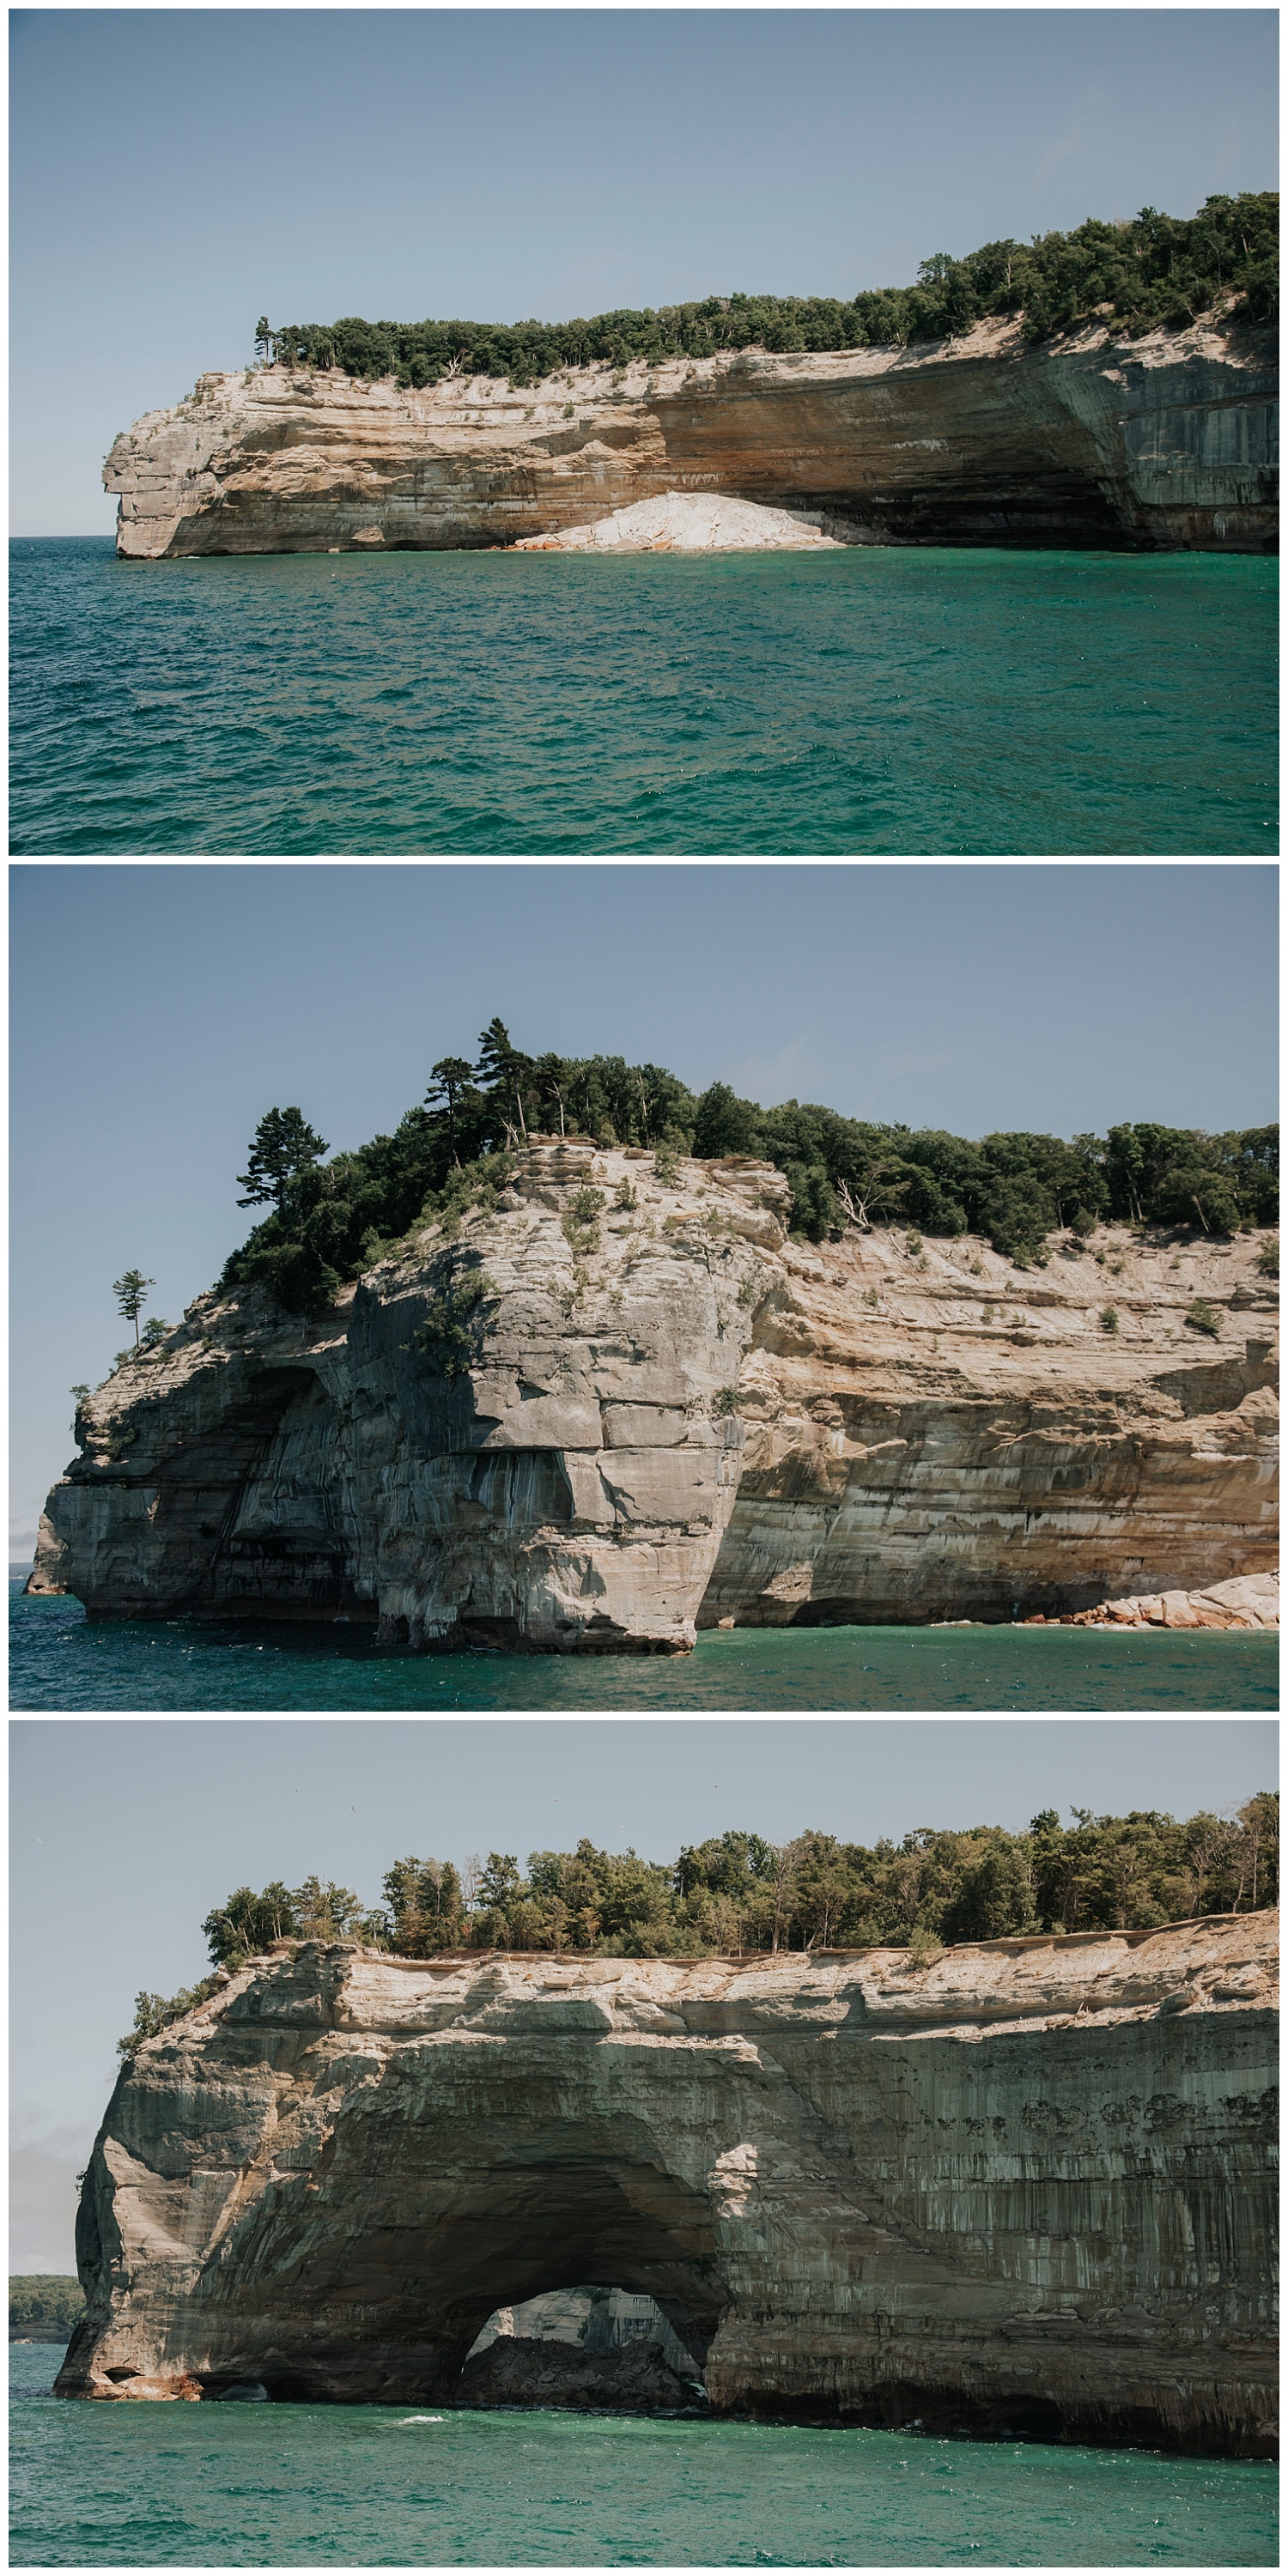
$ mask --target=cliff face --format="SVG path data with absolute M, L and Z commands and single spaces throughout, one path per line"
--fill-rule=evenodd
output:
M 813 512 L 830 534 L 854 542 L 1266 550 L 1275 535 L 1277 359 L 1272 337 L 1209 323 L 1132 342 L 1099 329 L 1050 347 L 1027 349 L 1014 323 L 991 322 L 948 344 L 804 356 L 756 353 L 614 370 L 596 365 L 515 390 L 499 379 L 459 378 L 419 391 L 290 368 L 204 376 L 185 403 L 143 417 L 117 439 L 103 469 L 106 488 L 119 494 L 118 553 L 134 557 L 240 552 L 497 546 L 578 526 L 667 493 L 722 494 Z
M 686 1163 L 666 1185 L 647 1154 L 548 1144 L 532 1147 L 494 1214 L 472 1213 L 451 1246 L 433 1223 L 318 1316 L 283 1321 L 261 1293 L 198 1298 L 170 1345 L 120 1370 L 82 1409 L 83 1453 L 49 1497 L 32 1589 L 75 1592 L 95 1617 L 197 1614 L 378 1620 L 389 1642 L 611 1652 L 684 1650 L 700 1626 L 1045 1616 L 1270 1570 L 1276 1558 L 1274 1299 L 1246 1237 L 1226 1245 L 1111 1233 L 1022 1274 L 983 1244 L 855 1234 L 818 1252 L 785 1240 L 786 1183 L 769 1165 Z M 443 1306 L 444 1258 L 487 1284 L 457 1376 L 415 1337 Z M 605 1199 L 596 1248 L 568 1240 L 577 1189 L 593 1186 Z M 1220 1322 L 1215 1342 L 1183 1320 L 1200 1295 Z
M 900 1950 L 680 1964 L 542 1956 L 404 1962 L 343 1947 L 278 1945 L 124 2068 L 90 2161 L 77 2228 L 87 2310 L 56 2383 L 70 2397 L 204 2398 L 250 2382 L 273 2397 L 398 2403 L 451 2400 L 470 2346 L 491 2311 L 573 2282 L 611 2283 L 655 2298 L 702 2370 L 715 2409 L 1266 2452 L 1272 2444 L 1274 1920 L 1258 1914 L 1136 1933 L 1004 1941 L 952 1950 L 918 1972 Z

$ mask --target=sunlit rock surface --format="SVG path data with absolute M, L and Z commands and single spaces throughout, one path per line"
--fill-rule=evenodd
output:
M 1049 1617 L 1271 1573 L 1277 1560 L 1275 1293 L 1258 1269 L 1258 1238 L 1219 1242 L 1113 1228 L 1022 1273 L 984 1244 L 869 1232 L 815 1248 L 786 1239 L 787 1184 L 768 1164 L 686 1162 L 667 1184 L 649 1154 L 552 1143 L 532 1146 L 493 1214 L 472 1213 L 453 1244 L 430 1222 L 321 1313 L 285 1321 L 260 1294 L 200 1297 L 169 1344 L 117 1372 L 81 1409 L 82 1453 L 49 1495 L 32 1590 L 72 1591 L 96 1618 L 195 1615 L 378 1621 L 388 1643 L 566 1652 L 684 1652 L 700 1627 Z M 467 1365 L 453 1378 L 416 1342 L 448 1273 L 488 1283 Z M 594 1249 L 568 1238 L 579 1188 L 603 1199 Z M 1201 1301 L 1216 1336 L 1185 1321 Z
M 692 1962 L 490 1956 L 409 1963 L 352 1948 L 280 1945 L 139 2051 L 122 2071 L 89 2163 L 78 2221 L 78 2260 L 88 2308 L 56 2383 L 63 2396 L 200 2399 L 247 2387 L 277 2398 L 395 2403 L 469 2400 L 459 2374 L 488 2316 L 568 2284 L 610 2283 L 654 2298 L 699 2366 L 714 2410 L 1265 2453 L 1273 2446 L 1275 1918 L 1257 1913 L 1132 1933 L 1008 1940 L 948 1950 L 926 1968 L 898 1949 Z
M 205 375 L 182 404 L 145 415 L 117 438 L 104 467 L 105 487 L 119 496 L 118 552 L 126 558 L 249 552 L 485 547 L 577 529 L 666 494 L 726 497 L 804 513 L 842 542 L 1267 550 L 1277 531 L 1277 356 L 1273 335 L 1208 321 L 1132 341 L 1100 328 L 1031 349 L 1014 321 L 981 322 L 961 341 L 824 354 L 753 353 L 571 370 L 524 389 L 493 379 L 461 376 L 419 391 L 289 367 Z

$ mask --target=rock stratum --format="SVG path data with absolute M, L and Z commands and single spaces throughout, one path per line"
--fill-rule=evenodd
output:
M 284 1317 L 261 1289 L 199 1297 L 167 1344 L 123 1367 L 80 1408 L 81 1454 L 49 1495 L 31 1590 L 74 1592 L 94 1618 L 192 1615 L 377 1621 L 388 1644 L 573 1652 L 685 1651 L 700 1627 L 1052 1617 L 1272 1572 L 1277 1558 L 1275 1289 L 1258 1269 L 1259 1244 L 1109 1229 L 1091 1252 L 1072 1240 L 1023 1273 L 982 1242 L 854 1232 L 817 1250 L 787 1238 L 788 1183 L 767 1163 L 682 1161 L 668 1183 L 647 1151 L 534 1142 L 493 1212 L 472 1211 L 454 1240 L 433 1220 L 316 1314 Z M 471 1280 L 486 1292 L 471 1313 L 469 1351 L 446 1358 L 416 1341 Z M 593 1246 L 574 1243 L 577 1192 L 593 1187 L 606 1201 Z M 1215 1331 L 1185 1321 L 1197 1305 Z
M 309 2401 L 470 2402 L 461 2369 L 489 2313 L 569 2283 L 600 2282 L 648 2294 L 700 2365 L 713 2410 L 1267 2455 L 1274 2443 L 1272 2266 L 1275 2045 L 1275 1918 L 1255 1913 L 1134 1932 L 1007 1940 L 952 1949 L 921 1969 L 899 1950 L 679 1962 L 491 1955 L 412 1962 L 344 1946 L 281 1945 L 137 2052 L 121 2074 L 84 2178 L 77 2257 L 88 2308 L 56 2382 L 64 2397 L 194 2400 L 238 2392 Z
M 1268 550 L 1277 532 L 1277 359 L 1273 335 L 1215 319 L 1133 340 L 1102 327 L 1034 348 L 1014 321 L 988 321 L 949 343 L 801 355 L 755 353 L 572 370 L 523 389 L 498 379 L 458 376 L 421 390 L 287 366 L 204 375 L 184 403 L 145 415 L 117 438 L 104 467 L 105 488 L 119 495 L 117 553 L 132 558 L 253 552 L 498 547 L 599 524 L 620 511 L 669 496 L 722 497 L 800 513 L 805 524 L 846 543 Z

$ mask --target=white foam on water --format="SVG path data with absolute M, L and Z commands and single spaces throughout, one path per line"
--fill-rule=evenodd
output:
M 399 2420 L 395 2429 L 401 2429 L 410 2426 L 429 2424 L 440 2424 L 446 2420 L 440 2416 L 418 2415 Z

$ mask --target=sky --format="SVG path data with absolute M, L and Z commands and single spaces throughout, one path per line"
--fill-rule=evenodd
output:
M 98 477 L 114 435 L 145 411 L 181 400 L 201 372 L 249 363 L 256 319 L 552 319 L 741 290 L 836 295 L 912 281 L 923 258 L 1154 207 L 1184 217 L 1209 194 L 1275 186 L 1276 14 L 1272 9 L 18 10 L 12 14 L 13 530 L 21 536 L 109 532 L 115 515 Z
M 851 1115 L 979 1135 L 1014 1128 L 1072 1136 L 1130 1118 L 1222 1130 L 1275 1116 L 1276 870 L 1268 865 L 678 864 L 499 866 L 429 861 L 406 864 L 15 865 L 12 869 L 12 1537 L 19 1557 L 50 1483 L 72 1456 L 70 1386 L 100 1383 L 127 1338 L 110 1283 L 133 1266 L 155 1282 L 150 1311 L 175 1323 L 251 1227 L 236 1185 L 256 1123 L 269 1107 L 297 1105 L 333 1149 L 356 1148 L 423 1099 L 435 1059 L 476 1054 L 479 1033 L 497 1012 L 525 1052 L 612 1053 L 668 1066 L 698 1091 L 717 1078 L 767 1106 L 795 1096 Z
M 138 1990 L 173 1994 L 208 1970 L 200 1921 L 238 1885 L 333 1877 L 376 1904 L 385 1870 L 408 1852 L 461 1862 L 474 1853 L 572 1848 L 584 1834 L 602 1847 L 671 1862 L 682 1845 L 734 1827 L 781 1842 L 812 1826 L 866 1844 L 918 1828 L 995 1823 L 1019 1831 L 1044 1807 L 1111 1813 L 1161 1806 L 1177 1815 L 1230 1810 L 1277 1781 L 1275 1723 L 1244 1719 L 426 1720 L 17 1720 L 10 1725 L 13 2009 L 11 2270 L 71 2272 L 75 2188 L 116 2076 L 115 2039 L 130 2027 Z

